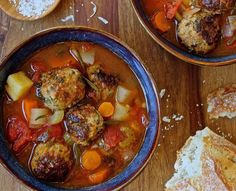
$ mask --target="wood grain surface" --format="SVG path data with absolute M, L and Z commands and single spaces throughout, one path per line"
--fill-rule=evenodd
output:
M 151 160 L 141 174 L 123 190 L 130 191 L 163 191 L 165 182 L 171 177 L 173 171 L 173 166 L 176 159 L 176 151 L 181 148 L 189 136 L 195 134 L 196 130 L 201 129 L 207 126 L 220 134 L 224 133 L 230 139 L 229 132 L 232 136 L 231 141 L 236 143 L 236 119 L 230 120 L 226 119 L 222 119 L 214 121 L 209 120 L 206 110 L 206 97 L 208 93 L 216 88 L 232 83 L 236 83 L 236 65 L 214 68 L 203 68 L 183 62 L 168 53 L 155 43 L 148 35 L 142 27 L 133 11 L 129 0 L 93 0 L 98 9 L 96 15 L 88 20 L 89 17 L 92 13 L 92 3 L 88 0 L 62 0 L 54 12 L 46 17 L 40 20 L 32 22 L 23 22 L 10 18 L 4 13 L 0 11 L 0 54 L 2 59 L 6 55 L 19 43 L 41 30 L 61 25 L 83 25 L 93 27 L 107 31 L 117 36 L 135 50 L 142 59 L 154 78 L 159 90 L 166 89 L 166 93 L 161 100 L 161 115 L 170 117 L 174 114 L 184 115 L 184 119 L 180 121 L 173 120 L 169 123 L 162 122 L 161 126 L 162 128 L 159 144 Z M 21 184 L 2 167 L 0 169 L 0 190 L 9 191 L 25 191 L 30 189 Z M 61 19 L 69 15 L 74 15 L 75 21 L 62 22 Z M 97 16 L 101 16 L 105 18 L 110 22 L 106 25 L 99 20 Z

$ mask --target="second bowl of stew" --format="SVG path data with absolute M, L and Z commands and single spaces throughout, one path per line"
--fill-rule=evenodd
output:
M 154 40 L 170 53 L 187 62 L 200 65 L 211 66 L 217 66 L 235 63 L 236 59 L 236 0 L 216 0 L 212 1 L 206 0 L 131 0 L 134 9 L 140 21 L 146 30 Z
M 159 133 L 159 104 L 156 89 L 153 80 L 138 57 L 126 46 L 110 35 L 93 29 L 83 28 L 57 28 L 42 32 L 36 35 L 16 48 L 2 63 L 0 72 L 1 80 L 1 114 L 0 146 L 1 150 L 0 156 L 4 165 L 17 177 L 26 184 L 37 190 L 66 190 L 70 189 L 79 190 L 109 190 L 118 189 L 124 186 L 134 178 L 144 167 L 154 151 Z

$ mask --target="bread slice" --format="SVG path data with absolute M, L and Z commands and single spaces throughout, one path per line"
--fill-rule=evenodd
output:
M 205 128 L 205 129 L 197 132 L 195 136 L 189 138 L 185 144 L 182 148 L 177 154 L 177 160 L 174 166 L 176 172 L 175 172 L 173 176 L 166 184 L 166 191 L 236 191 L 236 146 L 231 143 L 224 138 L 212 132 L 209 128 Z
M 207 98 L 208 106 L 208 110 L 210 119 L 216 118 L 214 119 L 216 119 L 220 117 L 226 117 L 231 118 L 236 117 L 236 84 L 231 84 L 233 85 L 227 86 L 224 88 L 220 88 L 216 90 L 209 94 Z

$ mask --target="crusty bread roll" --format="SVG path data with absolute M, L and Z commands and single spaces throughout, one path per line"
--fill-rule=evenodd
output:
M 231 118 L 236 117 L 236 84 L 232 84 L 223 88 L 220 88 L 216 90 L 209 94 L 207 98 L 208 108 L 209 118 L 211 119 L 215 118 L 216 119 L 220 117 L 226 117 Z
M 174 166 L 176 172 L 175 172 L 173 176 L 166 184 L 166 191 L 236 191 L 236 146 L 231 143 L 224 138 L 212 132 L 209 128 L 205 128 L 205 129 L 197 132 L 195 136 L 189 138 L 185 144 L 182 148 L 177 154 L 177 160 Z

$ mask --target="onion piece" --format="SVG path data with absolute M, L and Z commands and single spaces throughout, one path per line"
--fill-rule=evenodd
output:
M 229 24 L 225 24 L 222 28 L 222 34 L 223 38 L 228 37 L 232 37 L 233 35 L 233 31 L 231 30 L 231 26 Z
M 58 110 L 54 112 L 53 115 L 51 115 L 48 119 L 48 124 L 50 125 L 54 125 L 60 123 L 64 118 L 64 111 L 62 110 Z
M 89 65 L 93 65 L 95 60 L 95 50 L 96 49 L 92 48 L 88 50 L 84 50 L 82 47 L 79 51 L 81 57 L 84 63 L 88 64 Z
M 119 85 L 117 88 L 116 95 L 116 100 L 120 103 L 129 103 L 133 100 L 134 96 L 134 93 L 130 90 L 125 87 Z
M 228 16 L 229 23 L 232 31 L 236 30 L 236 15 L 231 15 L 233 16 Z
M 112 118 L 113 120 L 122 121 L 126 120 L 129 116 L 129 114 L 130 106 L 128 105 L 123 105 L 117 102 L 115 106 L 115 110 L 113 115 Z
M 188 9 L 188 10 L 183 12 L 183 17 L 189 16 L 194 14 L 200 11 L 202 9 L 198 8 L 194 8 L 192 9 Z
M 31 110 L 30 123 L 30 127 L 33 128 L 38 128 L 42 125 L 43 125 L 47 123 L 48 116 L 49 114 L 49 110 L 45 108 L 32 108 Z

